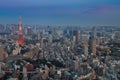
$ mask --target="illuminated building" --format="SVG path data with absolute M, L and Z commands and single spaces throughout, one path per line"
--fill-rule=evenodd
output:
M 22 31 L 22 19 L 20 19 L 19 28 L 18 40 L 18 44 L 23 46 L 24 44 L 23 36 Z

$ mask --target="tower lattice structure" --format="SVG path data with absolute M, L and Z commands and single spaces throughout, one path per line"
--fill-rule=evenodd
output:
M 24 41 L 22 31 L 22 19 L 20 18 L 19 26 L 19 30 L 18 39 L 18 44 L 20 45 L 24 45 Z

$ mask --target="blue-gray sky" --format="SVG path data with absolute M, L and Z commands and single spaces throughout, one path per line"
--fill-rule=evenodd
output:
M 13 23 L 18 23 L 19 17 L 21 16 L 24 24 L 37 24 L 54 25 L 79 25 L 84 26 L 88 25 L 89 26 L 94 25 L 98 26 L 99 25 L 120 25 L 120 0 L 0 0 L 0 23 L 6 24 Z

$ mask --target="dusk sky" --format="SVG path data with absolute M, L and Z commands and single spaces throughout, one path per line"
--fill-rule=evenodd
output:
M 17 23 L 19 22 L 19 17 L 21 16 L 23 20 L 23 24 L 37 24 L 54 25 L 72 25 L 89 26 L 107 25 L 115 25 L 119 26 L 120 24 L 120 0 L 0 0 L 0 23 L 6 24 Z

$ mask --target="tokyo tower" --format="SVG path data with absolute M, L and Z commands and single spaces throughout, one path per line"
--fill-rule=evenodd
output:
M 22 19 L 20 18 L 19 26 L 19 30 L 18 39 L 18 44 L 22 46 L 24 45 L 24 43 L 22 31 Z

